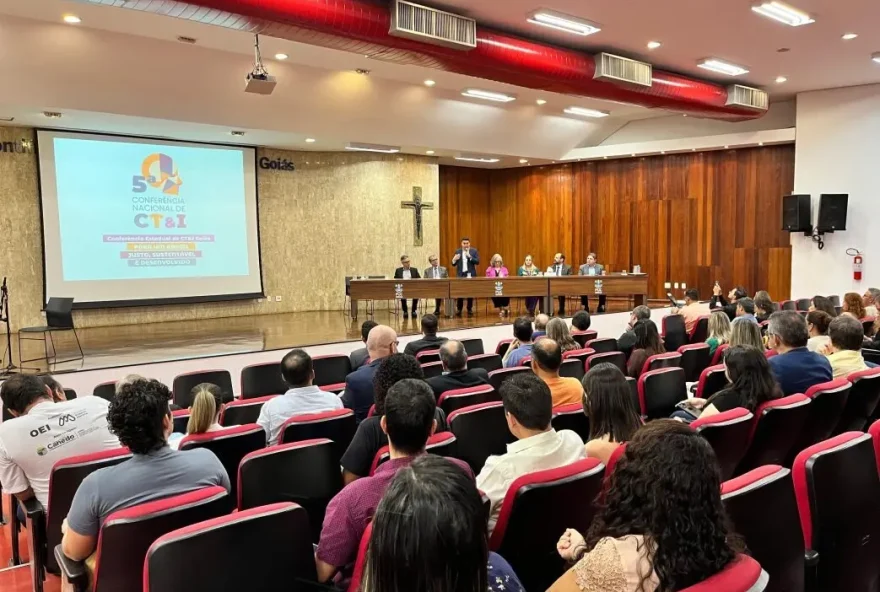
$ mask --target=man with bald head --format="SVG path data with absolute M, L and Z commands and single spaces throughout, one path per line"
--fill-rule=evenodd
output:
M 427 380 L 438 400 L 442 394 L 447 391 L 483 385 L 488 383 L 488 372 L 483 368 L 467 369 L 467 353 L 463 345 L 460 341 L 451 340 L 444 343 L 440 348 L 440 355 L 443 368 L 443 374 Z
M 383 359 L 397 352 L 398 340 L 396 332 L 390 327 L 383 325 L 377 325 L 368 334 L 366 345 L 369 356 L 370 363 L 359 368 L 347 376 L 345 389 L 341 397 L 345 407 L 353 410 L 357 424 L 367 417 L 370 408 L 374 403 L 373 378 L 379 365 Z
M 541 313 L 536 316 L 534 322 L 534 331 L 532 337 L 533 342 L 537 340 L 546 336 L 547 325 L 550 321 L 549 315 Z
M 581 382 L 575 378 L 569 377 L 561 377 L 559 371 L 563 360 L 561 348 L 557 342 L 552 339 L 546 337 L 535 342 L 531 354 L 531 366 L 534 373 L 549 387 L 552 399 L 553 407 L 562 405 L 582 402 L 584 392 Z

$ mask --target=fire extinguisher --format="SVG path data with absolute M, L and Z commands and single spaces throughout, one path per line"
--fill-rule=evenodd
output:
M 853 256 L 853 281 L 862 281 L 863 265 L 863 254 L 859 250 L 855 249 L 848 249 L 846 253 Z

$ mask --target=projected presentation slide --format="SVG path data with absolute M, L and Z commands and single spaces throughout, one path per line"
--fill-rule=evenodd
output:
M 38 138 L 46 263 L 46 296 L 74 297 L 76 304 L 135 303 L 139 301 L 258 296 L 262 291 L 257 224 L 255 157 L 253 148 L 211 145 L 55 131 L 39 131 Z

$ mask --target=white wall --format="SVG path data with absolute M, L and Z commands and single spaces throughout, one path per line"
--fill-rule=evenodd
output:
M 848 291 L 863 293 L 866 288 L 880 286 L 880 84 L 798 94 L 797 100 L 795 193 L 812 194 L 814 223 L 818 212 L 818 196 L 822 193 L 849 193 L 847 231 L 825 235 L 825 247 L 821 252 L 809 238 L 792 233 L 792 298 L 807 297 L 817 294 L 842 294 Z M 863 280 L 855 283 L 852 278 L 852 258 L 846 255 L 847 248 L 856 248 L 865 253 Z

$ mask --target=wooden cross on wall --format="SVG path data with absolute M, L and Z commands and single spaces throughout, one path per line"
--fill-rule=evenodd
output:
M 413 200 L 401 202 L 401 209 L 413 208 L 414 217 L 414 246 L 423 246 L 423 221 L 422 210 L 433 210 L 434 204 L 430 202 L 422 202 L 422 187 L 413 186 Z

